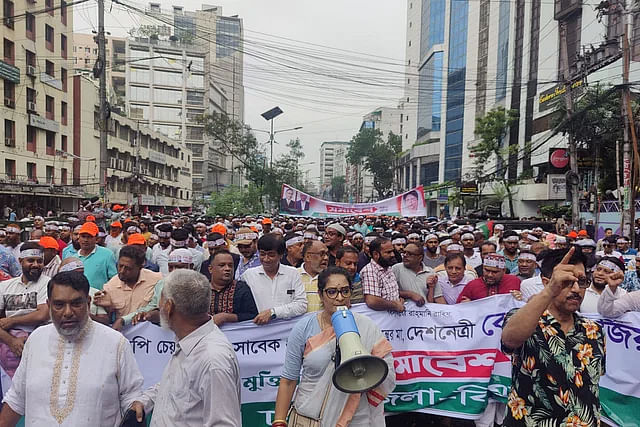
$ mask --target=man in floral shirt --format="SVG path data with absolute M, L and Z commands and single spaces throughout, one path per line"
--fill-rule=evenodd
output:
M 584 267 L 585 258 L 578 247 L 567 250 L 554 250 L 549 252 L 542 262 L 543 291 L 532 297 L 524 307 L 510 311 L 505 318 L 502 336 L 502 348 L 505 353 L 512 355 L 512 387 L 508 399 L 508 408 L 504 426 L 522 426 L 587 427 L 600 425 L 599 377 L 605 373 L 605 345 L 603 332 L 598 324 L 581 316 L 576 313 L 589 286 Z

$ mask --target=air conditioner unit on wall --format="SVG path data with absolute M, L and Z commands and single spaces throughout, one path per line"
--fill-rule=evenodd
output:
M 36 76 L 36 67 L 31 65 L 28 65 L 26 70 L 26 74 L 29 76 L 34 77 Z
M 35 102 L 28 102 L 27 105 L 27 110 L 30 112 L 36 112 L 37 110 L 36 106 L 37 107 Z
M 4 101 L 4 105 L 10 108 L 15 108 L 15 100 L 14 100 L 10 98 L 5 98 Z
M 5 137 L 5 146 L 11 147 L 15 147 L 15 138 L 13 138 Z

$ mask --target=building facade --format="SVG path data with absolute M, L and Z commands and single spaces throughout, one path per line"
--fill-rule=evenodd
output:
M 155 212 L 161 209 L 187 209 L 192 206 L 191 151 L 181 142 L 142 125 L 137 121 L 124 117 L 112 112 L 108 122 L 107 151 L 108 155 L 107 184 L 103 190 L 99 185 L 99 174 L 100 154 L 99 143 L 100 131 L 98 123 L 98 90 L 94 81 L 85 76 L 79 75 L 73 77 L 73 163 L 93 165 L 89 172 L 91 184 L 86 186 L 85 191 L 90 195 L 101 195 L 107 203 L 114 203 L 133 206 L 140 210 L 148 209 Z
M 0 205 L 9 206 L 17 210 L 19 216 L 35 213 L 45 214 L 49 212 L 71 211 L 77 207 L 77 200 L 84 196 L 83 188 L 89 183 L 88 164 L 76 166 L 70 157 L 72 132 L 71 81 L 74 60 L 71 52 L 73 27 L 73 13 L 65 0 L 47 1 L 43 5 L 49 9 L 42 14 L 43 4 L 28 0 L 3 0 L 3 19 L 0 25 L 0 37 L 3 41 L 3 49 L 0 61 L 0 79 L 3 89 L 4 99 L 0 109 L 3 124 L 1 137 L 3 141 L 0 165 Z

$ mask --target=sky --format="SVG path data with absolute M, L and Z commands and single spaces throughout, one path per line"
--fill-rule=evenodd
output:
M 310 170 L 308 177 L 314 182 L 318 183 L 320 146 L 323 141 L 348 140 L 357 133 L 364 114 L 381 106 L 396 106 L 403 93 L 406 28 L 406 0 L 325 0 L 321 1 L 299 0 L 220 0 L 209 4 L 221 6 L 225 16 L 239 15 L 244 21 L 244 43 L 245 123 L 255 129 L 268 130 L 268 123 L 259 115 L 277 105 L 285 112 L 275 120 L 275 130 L 303 126 L 300 130 L 282 133 L 275 136 L 279 144 L 274 145 L 274 157 L 287 151 L 285 144 L 292 138 L 300 138 L 306 155 L 299 169 Z M 107 13 L 105 29 L 114 36 L 126 36 L 127 30 L 146 20 L 142 16 L 106 1 L 104 6 Z M 77 7 L 74 13 L 74 31 L 88 33 L 95 29 L 97 18 L 96 2 L 90 1 Z M 160 2 L 163 9 L 170 10 L 172 5 L 182 5 L 187 10 L 200 10 L 203 3 L 190 0 L 178 2 Z M 143 9 L 149 2 L 125 0 L 127 4 Z M 256 136 L 261 143 L 268 140 L 268 133 L 256 132 Z

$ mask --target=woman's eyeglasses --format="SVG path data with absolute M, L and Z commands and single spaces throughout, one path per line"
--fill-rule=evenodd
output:
M 339 292 L 344 298 L 346 298 L 350 297 L 352 291 L 350 287 L 344 287 L 339 289 L 337 288 L 328 288 L 323 291 L 330 299 L 336 299 Z

